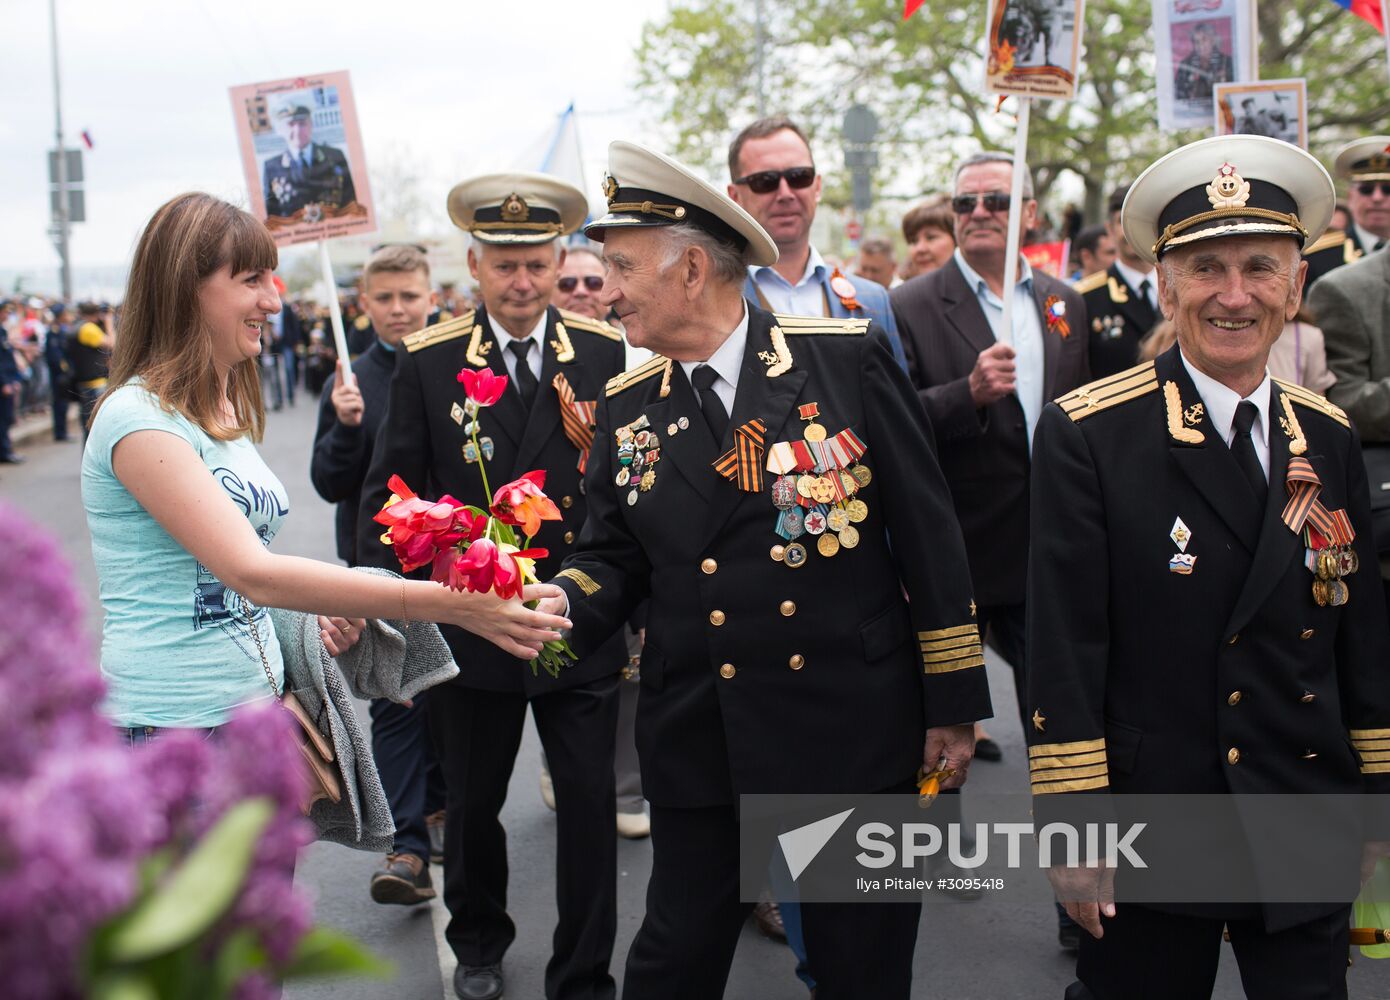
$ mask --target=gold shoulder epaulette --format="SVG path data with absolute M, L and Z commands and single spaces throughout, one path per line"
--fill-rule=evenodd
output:
M 605 396 L 611 397 L 636 384 L 659 373 L 663 373 L 669 363 L 668 359 L 659 355 L 655 355 L 647 361 L 612 378 L 605 384 Z
M 1280 388 L 1287 393 L 1292 401 L 1314 411 L 1324 414 L 1346 427 L 1350 428 L 1350 421 L 1345 411 L 1325 397 L 1294 383 L 1278 379 L 1273 379 Z
M 1057 399 L 1056 403 L 1076 422 L 1094 414 L 1155 391 L 1158 387 L 1153 361 L 1140 365 L 1109 377 L 1093 382 Z
M 786 335 L 865 335 L 871 320 L 867 318 L 838 318 L 773 314 L 777 324 Z
M 623 342 L 623 335 L 615 328 L 609 324 L 580 314 L 561 309 L 557 311 L 559 312 L 563 321 L 568 329 L 576 329 L 595 334 L 617 342 Z
M 1099 270 L 1083 277 L 1073 285 L 1073 289 L 1079 294 L 1083 295 L 1105 286 L 1108 279 L 1108 272 L 1104 270 Z
M 410 354 L 427 347 L 452 340 L 469 334 L 474 322 L 474 311 L 470 311 L 458 317 L 427 327 L 405 337 L 402 343 Z
M 1348 240 L 1346 234 L 1340 230 L 1329 230 L 1305 249 L 1302 253 L 1305 257 L 1324 250 L 1340 247 Z

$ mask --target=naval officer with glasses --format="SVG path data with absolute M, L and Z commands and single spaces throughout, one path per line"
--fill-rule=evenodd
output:
M 905 368 L 906 361 L 885 287 L 828 264 L 811 244 L 810 233 L 822 187 L 805 134 L 791 118 L 762 118 L 745 127 L 731 142 L 728 159 L 731 182 L 727 188 L 728 196 L 758 222 L 778 246 L 779 260 L 771 266 L 751 266 L 743 295 L 767 311 L 797 315 L 843 318 L 871 318 L 886 331 L 895 360 Z

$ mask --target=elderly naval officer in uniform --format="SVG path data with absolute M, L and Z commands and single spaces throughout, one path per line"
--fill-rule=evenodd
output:
M 1343 411 L 1317 394 L 1267 375 L 1268 350 L 1299 306 L 1305 271 L 1299 250 L 1323 232 L 1334 203 L 1331 180 L 1315 159 L 1291 144 L 1252 135 L 1194 142 L 1158 160 L 1134 183 L 1123 206 L 1124 235 L 1158 268 L 1159 307 L 1176 328 L 1178 344 L 1156 360 L 1083 387 L 1046 407 L 1035 439 L 1028 688 L 1031 781 L 1037 815 L 1106 804 L 1110 793 L 1216 795 L 1216 806 L 1243 815 L 1231 794 L 1384 792 L 1390 784 L 1390 644 L 1370 540 L 1367 487 L 1357 434 Z M 1101 871 L 1053 869 L 1054 886 L 1086 929 L 1069 998 L 1209 997 L 1226 926 L 1248 996 L 1263 998 L 1344 998 L 1349 909 L 1345 902 L 1136 903 L 1123 900 L 1126 872 L 1117 877 L 1118 906 Z M 1183 861 L 1248 866 L 1258 887 L 1277 892 L 1288 871 L 1272 859 L 1315 850 L 1263 825 L 1195 848 Z M 1356 846 L 1347 867 L 1355 883 Z
M 355 187 L 346 155 L 336 147 L 312 141 L 312 111 L 297 98 L 291 98 L 279 106 L 273 116 L 274 127 L 287 145 L 284 152 L 265 161 L 263 165 L 263 188 L 267 217 L 290 217 L 310 205 L 318 205 L 332 212 L 349 206 L 356 200 Z
M 1325 275 L 1343 265 L 1356 262 L 1366 255 L 1384 248 L 1390 238 L 1390 135 L 1374 135 L 1354 140 L 1339 148 L 1334 160 L 1334 175 L 1346 183 L 1346 201 L 1351 220 L 1346 232 L 1330 230 L 1304 252 L 1310 266 L 1306 285 L 1311 287 Z
M 581 653 L 614 632 L 643 598 L 650 600 L 636 731 L 645 792 L 651 804 L 654 854 L 645 918 L 629 954 L 624 985 L 628 1000 L 712 1000 L 722 995 L 741 924 L 753 905 L 740 899 L 737 797 L 744 793 L 912 791 L 918 766 L 955 768 L 951 784 L 962 782 L 973 744 L 972 722 L 991 713 L 963 543 L 919 403 L 878 327 L 871 320 L 774 315 L 743 299 L 746 266 L 775 263 L 777 250 L 764 230 L 729 198 L 665 156 L 624 141 L 611 144 L 606 215 L 585 231 L 603 244 L 608 271 L 602 298 L 615 309 L 633 344 L 656 352 L 650 361 L 609 382 L 602 397 L 586 481 L 591 506 L 579 543 L 556 580 L 568 597 L 574 645 Z M 805 940 L 820 999 L 908 997 L 919 904 L 804 904 Z
M 608 380 L 623 370 L 622 335 L 597 320 L 548 306 L 565 253 L 559 239 L 580 226 L 589 207 L 581 191 L 543 174 L 514 173 L 475 177 L 456 186 L 448 195 L 450 218 L 473 237 L 467 259 L 483 300 L 481 308 L 407 336 L 398 352 L 387 408 L 363 491 L 357 551 L 362 562 L 392 568 L 392 549 L 380 543 L 373 515 L 387 498 L 387 481 L 393 473 L 424 495 L 447 493 L 472 504 L 485 501 L 483 470 L 494 489 L 532 469 L 546 470 L 545 492 L 560 506 L 563 521 L 545 521 L 534 543 L 551 554 L 536 565 L 543 576 L 554 572 L 569 552 L 587 510 L 580 474 L 592 431 L 588 416 Z M 444 900 L 451 916 L 445 935 L 459 962 L 453 985 L 462 1000 L 493 1000 L 503 994 L 502 958 L 516 934 L 506 910 L 508 873 L 506 835 L 499 819 L 529 705 L 549 761 L 557 806 L 557 925 L 545 980 L 548 1000 L 614 997 L 616 988 L 609 967 L 616 926 L 616 866 L 613 756 L 618 707 L 617 680 L 627 656 L 620 638 L 598 642 L 556 678 L 446 625 L 443 634 L 462 670 L 454 682 L 431 689 L 427 709 L 447 789 Z M 510 380 L 499 401 L 471 416 L 456 376 L 460 370 L 484 368 Z M 466 429 L 477 419 L 481 454 L 475 453 Z

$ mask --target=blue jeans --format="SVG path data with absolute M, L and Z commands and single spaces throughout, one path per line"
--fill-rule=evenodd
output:
M 146 745 L 153 742 L 163 733 L 171 730 L 167 728 L 144 726 L 125 727 L 117 726 L 118 738 L 131 748 Z M 203 733 L 205 739 L 211 740 L 218 731 L 218 727 L 193 729 L 192 731 Z

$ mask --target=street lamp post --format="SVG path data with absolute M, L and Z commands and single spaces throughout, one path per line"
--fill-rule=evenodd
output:
M 62 123 L 60 74 L 56 8 L 56 0 L 49 0 L 50 16 L 55 122 L 56 174 L 57 197 L 53 215 L 53 226 L 51 230 L 60 259 L 62 294 L 64 301 L 70 301 L 72 292 L 72 282 L 69 245 L 70 229 L 67 162 Z

